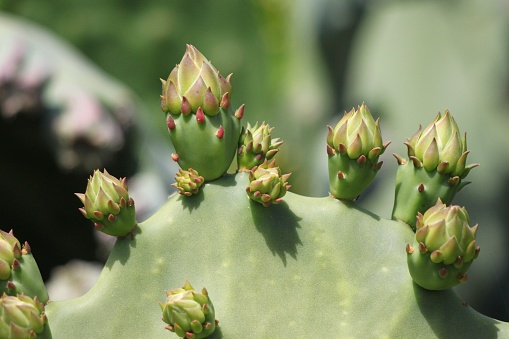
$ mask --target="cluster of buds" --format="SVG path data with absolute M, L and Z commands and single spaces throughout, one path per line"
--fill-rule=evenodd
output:
M 16 296 L 9 296 L 4 293 L 0 299 L 0 338 L 35 338 L 44 331 L 47 322 L 47 318 L 44 312 L 44 306 L 36 297 L 32 298 L 23 294 L 19 294 Z
M 383 154 L 390 142 L 384 144 L 383 142 L 378 120 L 375 121 L 366 105 L 364 103 L 356 109 L 352 109 L 349 113 L 345 113 L 334 129 L 328 125 L 327 145 L 328 163 L 329 172 L 330 192 L 335 198 L 345 200 L 355 200 L 360 194 L 373 180 L 380 169 L 383 162 L 378 162 L 379 155 Z
M 103 173 L 98 170 L 94 170 L 93 176 L 89 178 L 85 194 L 77 193 L 75 194 L 85 206 L 79 209 L 82 214 L 93 222 L 96 229 L 106 234 L 118 237 L 124 237 L 132 232 L 137 225 L 136 221 L 134 201 L 129 197 L 126 178 L 118 179 L 111 175 L 105 169 Z
M 445 204 L 450 204 L 455 194 L 469 183 L 462 181 L 474 167 L 479 164 L 466 165 L 466 160 L 469 153 L 467 149 L 466 134 L 461 138 L 459 129 L 454 119 L 447 109 L 443 115 L 439 113 L 431 124 L 425 129 L 420 128 L 406 143 L 408 156 L 408 161 L 395 153 L 394 155 L 399 165 L 398 169 L 395 200 L 393 214 L 393 219 L 405 222 L 414 228 L 416 221 L 415 217 L 417 212 L 423 213 L 436 202 L 439 197 Z
M 21 293 L 32 296 L 37 296 L 43 302 L 48 301 L 48 295 L 38 267 L 31 253 L 30 245 L 26 241 L 22 247 L 19 241 L 14 235 L 13 231 L 7 232 L 0 230 L 0 293 L 6 293 L 9 295 L 15 295 Z
M 266 159 L 261 165 L 252 168 L 249 173 L 249 180 L 250 182 L 246 190 L 248 197 L 266 207 L 270 206 L 270 204 L 277 204 L 281 202 L 283 197 L 291 187 L 287 181 L 291 174 L 292 173 L 282 174 L 280 168 L 275 165 L 275 160 L 269 163 Z
M 466 272 L 474 259 L 478 256 L 480 249 L 476 244 L 477 225 L 470 227 L 468 214 L 466 210 L 456 205 L 447 207 L 439 198 L 437 203 L 423 214 L 418 213 L 417 217 L 415 238 L 413 246 L 408 243 L 406 247 L 409 270 L 414 281 L 422 287 L 431 290 L 440 290 L 449 288 L 466 281 L 468 277 Z
M 166 291 L 167 299 L 165 303 L 160 303 L 163 315 L 162 320 L 167 324 L 166 329 L 177 334 L 180 338 L 193 339 L 205 338 L 211 335 L 215 330 L 219 323 L 215 318 L 215 311 L 206 289 L 203 288 L 201 294 L 195 290 L 187 280 L 182 288 L 177 288 L 170 291 Z
M 180 168 L 194 168 L 208 181 L 221 177 L 228 169 L 234 157 L 240 132 L 240 121 L 244 113 L 244 105 L 240 106 L 234 113 L 231 107 L 232 86 L 231 81 L 231 74 L 225 78 L 218 71 L 193 45 L 187 45 L 187 50 L 182 60 L 171 72 L 166 81 L 162 80 L 161 110 L 166 114 L 166 122 L 171 139 L 176 151 L 172 156 L 173 160 L 178 162 Z
M 269 125 L 264 122 L 258 126 L 258 121 L 253 127 L 248 123 L 246 128 L 242 132 L 239 141 L 237 156 L 238 169 L 241 171 L 248 171 L 254 167 L 260 165 L 266 160 L 271 160 L 279 150 L 279 146 L 284 142 L 277 138 L 272 138 L 271 133 L 273 129 Z
M 190 168 L 188 171 L 180 169 L 179 170 L 176 175 L 175 180 L 176 182 L 171 185 L 178 189 L 179 194 L 190 196 L 199 192 L 200 188 L 204 182 L 204 178 L 194 169 Z

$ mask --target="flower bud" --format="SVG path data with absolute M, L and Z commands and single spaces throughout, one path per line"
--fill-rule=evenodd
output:
M 404 144 L 407 146 L 408 160 L 404 159 L 398 155 L 394 154 L 399 164 L 396 181 L 396 189 L 394 206 L 392 215 L 393 219 L 402 221 L 415 228 L 415 217 L 418 212 L 422 213 L 436 202 L 439 197 L 445 204 L 450 204 L 456 193 L 469 183 L 462 181 L 472 169 L 479 164 L 466 165 L 466 158 L 470 151 L 466 150 L 466 134 L 461 138 L 457 124 L 447 109 L 443 115 L 439 113 L 431 124 L 422 131 L 422 127 Z
M 275 159 L 269 164 L 266 159 L 261 165 L 253 167 L 249 174 L 250 185 L 246 189 L 248 196 L 253 200 L 267 207 L 271 204 L 279 204 L 286 193 L 291 187 L 287 181 L 291 173 L 282 175 L 280 168 L 275 166 Z
M 415 282 L 422 287 L 431 290 L 447 289 L 467 280 L 467 271 L 473 261 L 478 255 L 480 247 L 476 245 L 476 239 L 477 225 L 470 227 L 468 214 L 466 210 L 456 205 L 447 207 L 439 198 L 436 205 L 428 209 L 424 214 L 417 213 L 416 232 L 413 246 L 407 243 L 408 263 L 409 271 Z
M 44 313 L 44 305 L 36 299 L 38 297 L 32 298 L 23 294 L 19 294 L 16 296 L 9 296 L 4 293 L 0 299 L 0 338 L 35 338 L 39 334 L 43 332 L 44 328 L 47 323 L 47 319 Z
M 242 132 L 240 137 L 237 158 L 238 166 L 239 170 L 249 170 L 261 164 L 266 160 L 271 160 L 279 150 L 279 146 L 284 142 L 279 140 L 279 138 L 272 138 L 271 133 L 273 129 L 269 125 L 264 122 L 258 126 L 258 121 L 253 127 L 248 123 L 246 128 Z
M 198 174 L 199 173 L 195 170 L 191 168 L 187 171 L 180 169 L 175 178 L 176 182 L 171 185 L 178 189 L 179 194 L 190 196 L 199 192 L 200 188 L 204 182 L 204 178 Z
M 118 179 L 111 175 L 105 169 L 103 173 L 98 170 L 95 170 L 93 175 L 89 178 L 85 194 L 76 193 L 76 195 L 85 206 L 79 209 L 82 214 L 93 222 L 96 229 L 106 234 L 118 237 L 124 237 L 133 231 L 137 224 L 136 222 L 134 202 L 128 193 L 126 178 Z
M 187 45 L 187 50 L 181 62 L 171 72 L 167 80 L 162 80 L 163 92 L 161 96 L 161 108 L 166 114 L 166 122 L 171 139 L 176 151 L 171 157 L 184 169 L 192 168 L 198 171 L 205 181 L 210 181 L 218 178 L 226 173 L 235 155 L 241 128 L 240 123 L 244 110 L 244 104 L 234 113 L 231 103 L 232 88 L 231 83 L 231 75 L 225 78 L 217 70 L 194 46 Z
M 384 144 L 383 142 L 379 125 L 379 120 L 375 121 L 372 116 L 366 105 L 364 103 L 356 109 L 352 109 L 349 113 L 345 113 L 334 129 L 328 125 L 327 146 L 330 188 L 330 192 L 335 198 L 347 200 L 355 200 L 365 188 L 371 183 L 382 166 L 382 162 L 378 162 L 379 155 L 383 154 L 390 142 Z
M 169 325 L 165 327 L 170 331 L 175 332 L 179 337 L 186 338 L 191 338 L 196 339 L 209 337 L 214 331 L 219 322 L 215 318 L 215 311 L 206 289 L 203 288 L 202 293 L 196 292 L 187 280 L 182 288 L 177 288 L 166 292 L 167 296 L 166 303 L 160 303 L 163 315 L 163 321 Z

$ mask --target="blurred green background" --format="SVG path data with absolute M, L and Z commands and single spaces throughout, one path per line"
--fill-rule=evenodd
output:
M 38 24 L 74 46 L 87 58 L 131 89 L 140 102 L 136 121 L 141 128 L 140 139 L 152 133 L 165 142 L 160 157 L 171 151 L 162 113 L 159 108 L 160 82 L 181 59 L 187 42 L 195 45 L 225 76 L 233 71 L 233 105 L 246 104 L 245 120 L 253 122 L 263 120 L 275 127 L 274 134 L 285 141 L 278 158 L 284 172 L 293 172 L 290 182 L 295 193 L 324 197 L 328 192 L 325 144 L 326 124 L 334 125 L 343 112 L 364 101 L 375 117 L 380 117 L 384 139 L 394 141 L 382 158 L 385 164 L 374 184 L 358 201 L 361 205 L 386 218 L 391 216 L 396 164 L 390 153 L 406 154 L 403 142 L 415 132 L 420 124 L 428 125 L 439 111 L 450 110 L 462 131 L 468 131 L 469 163 L 482 163 L 466 178 L 473 183 L 459 193 L 455 202 L 467 207 L 473 224 L 479 223 L 478 239 L 482 249 L 480 257 L 472 267 L 469 282 L 456 289 L 472 306 L 486 314 L 509 321 L 508 217 L 505 209 L 509 207 L 509 77 L 509 3 L 499 0 L 471 1 L 389 1 L 334 0 L 166 1 L 159 0 L 137 1 L 62 1 L 16 1 L 0 0 L 0 9 Z M 141 170 L 147 167 L 144 149 L 160 147 L 149 142 L 138 148 Z M 171 165 L 170 159 L 157 159 L 164 164 Z M 163 181 L 168 190 L 171 181 L 166 177 Z

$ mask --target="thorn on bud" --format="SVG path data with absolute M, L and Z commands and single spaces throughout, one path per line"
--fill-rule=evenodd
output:
M 398 165 L 402 165 L 406 164 L 407 160 L 403 159 L 402 157 L 395 153 L 391 154 L 396 158 Z
M 221 124 L 219 128 L 216 132 L 216 136 L 220 139 L 222 139 L 224 136 L 224 130 Z
M 28 242 L 26 241 L 25 240 L 23 251 L 22 249 L 22 254 L 28 254 L 32 252 L 31 249 L 31 248 Z
M 170 131 L 173 131 L 175 129 L 176 125 L 174 120 L 171 115 L 172 114 L 168 114 L 167 122 L 167 126 Z
M 7 284 L 7 288 L 10 290 L 14 290 L 16 289 L 16 285 L 11 281 L 8 281 Z
M 20 263 L 17 259 L 14 259 L 12 265 L 12 270 L 19 270 L 21 268 Z
M 176 153 L 172 153 L 171 158 L 174 162 L 178 162 L 179 158 L 178 154 Z
M 108 219 L 109 222 L 115 222 L 117 218 L 116 217 L 115 215 L 111 214 L 110 214 L 107 219 Z
M 423 192 L 425 188 L 423 183 L 420 183 L 418 187 L 418 192 L 421 193 Z
M 198 123 L 203 123 L 205 120 L 205 118 L 203 110 L 201 107 L 198 107 L 196 114 L 196 119 Z
M 412 254 L 414 252 L 414 248 L 408 243 L 406 245 L 406 250 L 407 254 Z
M 463 260 L 461 256 L 458 256 L 455 261 L 454 263 L 454 267 L 456 268 L 460 268 L 463 264 Z
M 94 223 L 94 227 L 97 231 L 101 231 L 104 227 L 104 225 L 98 223 Z
M 439 271 L 439 273 L 438 271 L 440 277 L 442 278 L 446 278 L 448 274 L 448 272 L 446 268 L 444 267 L 442 267 Z
M 456 186 L 459 182 L 460 181 L 460 177 L 459 176 L 455 176 L 451 178 L 450 178 L 448 182 L 451 187 L 452 187 Z
M 237 119 L 240 120 L 241 120 L 244 114 L 245 104 L 242 104 L 236 111 L 234 114 Z
M 424 243 L 422 242 L 420 242 L 419 245 L 419 249 L 420 253 L 425 253 L 429 250 L 428 249 Z
M 414 156 L 410 156 L 410 158 L 412 161 L 415 168 L 419 168 L 423 167 L 423 165 L 421 161 L 417 158 Z
M 464 273 L 465 274 L 460 274 L 458 277 L 458 282 L 461 283 L 465 283 L 468 279 L 468 274 Z
M 476 250 L 475 248 L 474 258 L 478 258 L 477 257 L 479 254 L 480 250 L 480 246 L 477 246 Z
M 230 107 L 230 101 L 229 94 L 227 91 L 223 96 L 221 100 L 220 107 L 226 110 Z
M 327 144 L 327 154 L 331 156 L 336 154 L 336 152 L 331 146 Z
M 361 155 L 357 160 L 357 163 L 362 166 L 363 165 L 364 165 L 366 161 L 366 157 L 365 155 Z
M 345 179 L 346 175 L 341 171 L 338 171 L 337 175 L 338 179 L 343 180 L 341 179 Z
M 132 197 L 130 197 L 128 205 L 129 207 L 133 207 L 135 205 L 134 201 Z

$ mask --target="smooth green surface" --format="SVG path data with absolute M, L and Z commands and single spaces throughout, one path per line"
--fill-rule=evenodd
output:
M 118 240 L 100 278 L 94 288 L 84 296 L 70 301 L 49 303 L 46 310 L 54 338 L 177 338 L 165 330 L 158 302 L 165 301 L 165 290 L 181 287 L 187 278 L 196 289 L 206 287 L 215 308 L 220 327 L 211 338 L 298 338 L 389 337 L 426 338 L 509 337 L 509 325 L 480 315 L 460 300 L 453 291 L 428 292 L 413 283 L 407 269 L 405 246 L 414 236 L 406 224 L 383 219 L 359 209 L 352 203 L 346 203 L 329 198 L 309 198 L 288 193 L 281 204 L 266 208 L 250 200 L 246 195 L 247 173 L 224 177 L 205 186 L 200 194 L 190 197 L 174 195 L 153 217 L 139 225 L 140 229 L 133 241 L 129 238 Z

